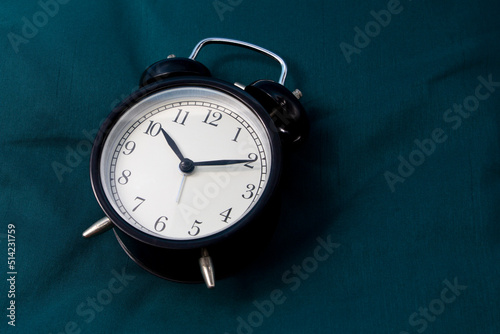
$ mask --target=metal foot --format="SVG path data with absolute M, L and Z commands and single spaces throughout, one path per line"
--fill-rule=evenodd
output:
M 213 288 L 215 285 L 214 269 L 212 261 L 210 257 L 206 248 L 202 248 L 201 253 L 202 251 L 202 255 L 199 260 L 200 267 L 203 278 L 207 286 L 207 288 Z
M 96 222 L 91 226 L 83 232 L 82 236 L 86 238 L 89 238 L 105 232 L 112 228 L 114 225 L 108 217 L 104 217 Z

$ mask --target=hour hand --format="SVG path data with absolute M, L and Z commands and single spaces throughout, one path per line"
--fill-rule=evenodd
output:
M 180 151 L 180 150 L 175 142 L 166 131 L 162 128 L 161 130 L 168 144 L 172 150 L 177 156 L 181 161 L 185 159 Z

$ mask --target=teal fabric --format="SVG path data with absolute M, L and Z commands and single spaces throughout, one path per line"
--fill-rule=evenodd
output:
M 0 14 L 0 104 L 2 113 L 0 142 L 1 246 L 1 333 L 450 333 L 500 333 L 500 149 L 499 145 L 500 105 L 500 7 L 497 1 L 448 0 L 438 1 L 242 1 L 95 1 L 43 0 L 2 2 Z M 283 211 L 275 237 L 263 257 L 236 276 L 219 281 L 215 289 L 166 281 L 148 274 L 127 257 L 111 232 L 85 241 L 80 233 L 103 215 L 93 195 L 89 178 L 89 147 L 99 125 L 116 103 L 135 89 L 143 69 L 170 54 L 187 57 L 198 40 L 213 36 L 233 38 L 261 45 L 281 55 L 289 63 L 288 89 L 300 88 L 311 123 L 310 141 L 294 153 L 285 166 Z M 222 46 L 209 46 L 199 58 L 217 77 L 246 84 L 261 78 L 278 79 L 279 66 L 261 55 Z M 15 225 L 15 327 L 8 325 L 10 290 L 7 246 L 8 224 Z

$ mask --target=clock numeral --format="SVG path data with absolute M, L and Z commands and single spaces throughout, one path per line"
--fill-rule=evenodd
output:
M 122 173 L 122 175 L 119 179 L 118 177 L 118 183 L 122 185 L 123 185 L 127 184 L 131 175 L 131 171 L 129 170 L 124 170 Z
M 140 197 L 136 197 L 135 200 L 139 200 L 141 202 L 131 211 L 134 212 L 135 212 L 138 207 L 142 204 L 144 203 L 145 199 Z
M 155 122 L 151 120 L 149 125 L 147 129 L 144 133 L 152 136 L 155 137 L 159 134 L 162 128 L 161 124 L 157 122 L 158 123 L 153 123 Z
M 179 122 L 179 120 L 183 111 L 184 110 L 180 109 L 179 110 L 173 122 L 177 123 L 181 125 L 185 125 L 185 122 L 189 114 L 189 111 L 185 111 L 184 113 L 185 113 L 184 117 L 183 117 L 181 122 Z
M 256 186 L 252 184 L 248 184 L 247 187 L 248 190 L 241 196 L 245 199 L 250 199 L 254 196 L 254 192 L 253 191 L 255 190 Z
M 254 153 L 250 153 L 248 156 L 248 158 L 252 160 L 252 161 L 245 164 L 244 165 L 245 167 L 253 169 L 255 167 L 250 165 L 253 161 L 254 162 L 258 159 L 258 155 Z
M 217 122 L 222 118 L 222 114 L 219 112 L 214 112 L 212 115 L 212 110 L 208 110 L 208 113 L 204 121 L 202 122 L 216 127 L 219 125 L 215 123 Z M 209 118 L 212 116 L 214 119 L 209 122 Z
M 223 211 L 223 212 L 219 214 L 225 218 L 222 221 L 226 223 L 228 222 L 228 219 L 233 219 L 230 216 L 232 209 L 233 208 L 229 208 L 228 210 Z
M 129 155 L 134 151 L 136 147 L 136 143 L 133 141 L 128 141 L 124 146 L 125 149 L 123 152 L 124 155 Z M 126 149 L 128 152 L 125 151 Z
M 192 226 L 190 231 L 188 231 L 188 234 L 192 236 L 195 236 L 199 234 L 200 232 L 200 227 L 196 225 L 202 224 L 202 222 L 195 220 L 195 221 Z
M 232 141 L 237 142 L 237 139 L 240 133 L 242 128 L 238 127 L 237 129 L 238 129 L 236 134 L 234 138 L 233 137 Z
M 156 222 L 154 227 L 157 232 L 161 232 L 166 228 L 166 224 L 168 220 L 169 219 L 165 216 L 160 216 L 162 217 L 158 218 Z

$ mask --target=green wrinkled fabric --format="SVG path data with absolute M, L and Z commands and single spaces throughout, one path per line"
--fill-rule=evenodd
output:
M 499 145 L 500 105 L 500 5 L 494 1 L 300 1 L 92 1 L 44 0 L 8 2 L 0 4 L 0 109 L 0 213 L 1 333 L 468 333 L 500 333 L 500 149 Z M 309 141 L 286 161 L 283 182 L 282 217 L 273 240 L 263 257 L 236 276 L 219 281 L 214 289 L 165 281 L 147 273 L 130 260 L 119 246 L 112 232 L 85 241 L 80 234 L 103 214 L 93 195 L 89 178 L 89 154 L 92 137 L 113 106 L 135 89 L 144 68 L 170 54 L 187 57 L 198 41 L 213 35 L 252 42 L 280 54 L 290 66 L 286 87 L 303 91 L 302 103 L 309 113 L 311 132 Z M 260 78 L 279 79 L 279 64 L 260 55 L 226 46 L 209 46 L 198 57 L 218 78 L 248 84 Z M 8 325 L 9 297 L 7 238 L 9 223 L 16 227 L 15 327 Z

